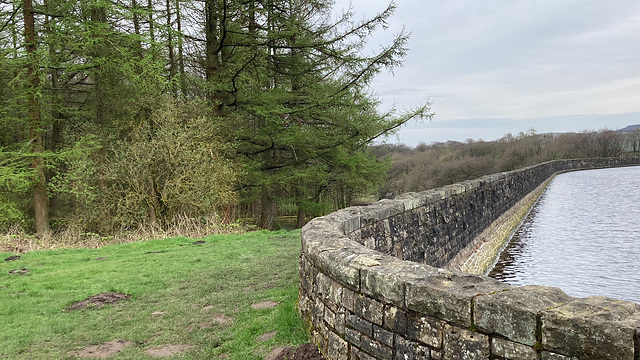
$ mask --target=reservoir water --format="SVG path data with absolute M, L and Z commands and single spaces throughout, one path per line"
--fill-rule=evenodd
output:
M 581 297 L 599 295 L 640 303 L 640 166 L 570 172 L 556 176 L 502 253 L 490 276 L 514 285 L 542 285 L 560 287 L 569 295 Z

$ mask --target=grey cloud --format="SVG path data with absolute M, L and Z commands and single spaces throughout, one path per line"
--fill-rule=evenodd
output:
M 394 76 L 383 74 L 373 82 L 372 88 L 380 97 L 384 107 L 393 104 L 409 108 L 431 97 L 438 119 L 443 121 L 464 118 L 486 120 L 467 123 L 454 131 L 433 123 L 419 130 L 401 132 L 400 141 L 406 136 L 432 132 L 438 136 L 453 136 L 471 126 L 484 138 L 496 138 L 508 132 L 526 131 L 529 126 L 527 118 L 539 118 L 537 123 L 563 127 L 561 131 L 608 127 L 617 114 L 640 112 L 640 75 L 640 46 L 640 4 L 637 0 L 595 1 L 569 0 L 537 1 L 488 0 L 400 0 L 396 17 L 391 19 L 388 32 L 371 42 L 375 47 L 405 26 L 412 34 L 404 67 L 396 70 Z M 357 14 L 369 15 L 386 7 L 388 0 L 352 0 Z M 568 120 L 563 116 L 595 113 L 612 115 Z M 504 121 L 485 121 L 498 118 L 516 120 Z

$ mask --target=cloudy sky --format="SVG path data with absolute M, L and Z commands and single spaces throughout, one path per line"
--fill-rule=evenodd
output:
M 411 33 L 410 50 L 403 67 L 395 71 L 395 75 L 381 73 L 372 84 L 372 90 L 381 98 L 384 107 L 396 106 L 408 108 L 430 99 L 436 116 L 431 122 L 410 124 L 399 133 L 399 141 L 414 147 L 420 142 L 475 139 L 494 140 L 509 132 L 514 134 L 533 128 L 539 132 L 559 132 L 622 128 L 630 124 L 640 123 L 640 1 L 632 0 L 397 0 L 397 10 L 386 31 L 377 33 L 369 45 L 369 51 L 379 47 L 404 28 Z M 350 0 L 357 19 L 383 11 L 390 2 L 386 0 Z M 336 0 L 336 7 L 343 10 L 349 7 L 348 0 Z

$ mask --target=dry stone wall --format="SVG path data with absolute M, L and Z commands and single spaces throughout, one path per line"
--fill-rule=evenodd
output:
M 370 206 L 347 208 L 313 220 L 302 229 L 302 250 L 300 262 L 300 313 L 311 329 L 313 339 L 325 357 L 332 360 L 411 359 L 568 359 L 599 359 L 640 360 L 640 305 L 602 297 L 573 298 L 556 288 L 537 286 L 514 287 L 485 276 L 443 269 L 451 259 L 505 211 L 557 172 L 581 169 L 636 165 L 640 164 L 640 159 L 594 159 L 554 161 L 515 171 L 487 176 L 479 179 L 419 193 L 405 194 L 393 200 L 384 200 Z

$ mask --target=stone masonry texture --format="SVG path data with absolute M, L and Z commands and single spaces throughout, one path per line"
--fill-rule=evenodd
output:
M 418 193 L 408 193 L 367 206 L 347 208 L 313 220 L 302 229 L 302 250 L 300 260 L 300 289 L 299 312 L 311 331 L 312 339 L 326 358 L 331 360 L 498 359 L 640 360 L 640 305 L 604 297 L 572 298 L 557 288 L 538 286 L 513 287 L 482 275 L 474 275 L 444 268 L 509 209 L 556 173 L 573 170 L 640 165 L 640 158 L 610 159 L 559 160 Z

